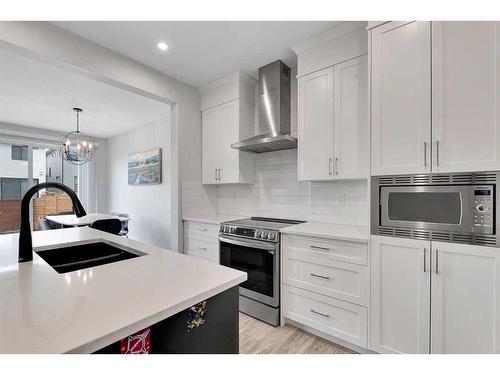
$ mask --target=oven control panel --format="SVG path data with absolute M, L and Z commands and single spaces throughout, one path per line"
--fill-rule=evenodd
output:
M 239 237 L 252 238 L 258 240 L 262 240 L 270 242 L 278 242 L 279 238 L 279 232 L 275 230 L 262 229 L 254 228 L 242 227 L 227 225 L 220 225 L 220 233 L 223 234 L 233 235 Z
M 493 234 L 494 222 L 495 218 L 494 211 L 494 205 L 493 196 L 494 198 L 493 186 L 489 185 L 484 186 L 473 186 L 473 205 L 472 209 L 473 215 L 472 220 L 473 228 L 473 232 L 476 233 Z

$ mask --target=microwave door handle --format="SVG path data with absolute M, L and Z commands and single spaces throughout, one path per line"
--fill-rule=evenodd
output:
M 269 250 L 273 251 L 277 249 L 275 244 L 266 243 L 262 243 L 258 241 L 250 240 L 236 239 L 230 238 L 220 235 L 219 236 L 219 240 L 222 242 L 231 244 L 239 246 L 249 247 L 261 250 Z

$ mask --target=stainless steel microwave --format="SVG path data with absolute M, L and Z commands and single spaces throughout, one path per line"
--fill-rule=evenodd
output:
M 496 192 L 500 174 L 496 172 L 485 172 L 466 174 L 443 174 L 388 176 L 373 177 L 371 183 L 372 198 L 371 219 L 371 234 L 454 242 L 471 243 L 490 246 L 498 246 L 497 216 L 499 212 L 497 205 Z

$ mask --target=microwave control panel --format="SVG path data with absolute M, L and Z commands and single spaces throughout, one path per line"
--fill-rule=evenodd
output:
M 494 195 L 493 186 L 473 186 L 473 233 L 493 234 L 495 216 L 494 203 Z

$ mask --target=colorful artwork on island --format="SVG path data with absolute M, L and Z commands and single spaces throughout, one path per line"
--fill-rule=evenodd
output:
M 199 327 L 205 323 L 207 306 L 206 300 L 195 305 L 188 309 L 187 316 L 187 332 L 189 332 L 195 328 Z

